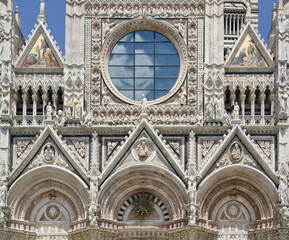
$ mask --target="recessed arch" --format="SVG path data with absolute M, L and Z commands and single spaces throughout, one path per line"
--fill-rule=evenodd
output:
M 27 220 L 31 219 L 31 214 L 34 214 L 33 211 L 40 211 L 35 208 L 39 202 L 46 198 L 50 198 L 51 202 L 57 202 L 65 201 L 70 207 L 73 221 L 85 218 L 86 214 L 86 207 L 89 202 L 89 197 L 87 191 L 87 186 L 80 177 L 68 170 L 55 166 L 41 166 L 25 173 L 12 183 L 9 189 L 8 202 L 12 210 L 11 219 L 18 219 Z
M 210 221 L 218 221 L 217 214 L 231 201 L 235 201 L 238 206 L 248 215 L 248 222 L 254 222 L 267 219 L 268 221 L 273 218 L 274 206 L 278 201 L 278 196 L 275 185 L 270 179 L 261 172 L 250 167 L 239 165 L 225 167 L 214 172 L 207 176 L 199 185 L 198 190 L 197 201 L 200 202 L 200 217 L 204 219 L 205 215 Z
M 105 209 L 102 214 L 103 217 L 113 216 L 113 219 L 117 220 L 119 211 L 125 201 L 134 195 L 143 192 L 147 192 L 159 199 L 163 202 L 167 209 L 169 215 L 169 219 L 177 218 L 180 219 L 183 217 L 182 207 L 187 203 L 187 198 L 186 187 L 183 181 L 177 176 L 168 170 L 153 164 L 143 164 L 141 165 L 127 166 L 117 171 L 107 178 L 100 188 L 99 199 L 103 209 Z

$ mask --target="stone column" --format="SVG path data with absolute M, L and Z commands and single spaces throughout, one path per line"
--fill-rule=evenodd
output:
M 230 92 L 230 106 L 233 106 L 235 102 L 236 98 L 235 92 L 233 88 Z
M 45 92 L 42 94 L 43 106 L 43 122 L 45 119 L 45 108 L 47 104 L 48 97 L 47 92 Z
M 22 94 L 23 106 L 23 113 L 22 111 L 23 116 L 23 120 L 22 125 L 26 125 L 26 121 L 27 107 L 27 92 L 25 92 Z
M 38 96 L 36 91 L 34 91 L 33 95 L 32 93 L 33 107 L 33 119 L 32 123 L 33 125 L 37 125 L 36 117 L 37 113 L 37 104 Z
M 225 34 L 228 34 L 228 15 L 226 15 L 225 20 Z
M 271 105 L 271 116 L 273 116 L 274 112 L 274 105 L 275 97 L 274 93 L 271 93 L 270 97 Z
M 18 97 L 16 93 L 14 93 L 13 96 L 12 100 L 13 98 L 12 107 L 12 120 L 17 114 L 17 105 Z
M 266 96 L 264 92 L 261 92 L 260 96 L 261 106 L 261 125 L 265 125 L 265 98 Z
M 233 34 L 236 34 L 236 15 L 233 15 Z
M 237 15 L 237 35 L 239 35 L 240 31 L 240 15 Z
M 255 115 L 255 100 L 256 96 L 255 93 L 251 92 L 250 96 L 251 108 L 251 124 L 254 125 L 255 125 L 254 117 Z
M 231 32 L 232 28 L 232 15 L 229 15 L 229 34 L 232 34 L 232 30 Z
M 245 100 L 246 96 L 244 91 L 242 91 L 240 95 L 241 105 L 241 110 L 242 112 L 241 111 L 242 118 L 241 116 L 242 124 L 245 124 Z
M 52 97 L 53 101 L 53 105 L 55 109 L 55 115 L 57 112 L 57 99 L 58 101 L 57 91 L 54 91 Z

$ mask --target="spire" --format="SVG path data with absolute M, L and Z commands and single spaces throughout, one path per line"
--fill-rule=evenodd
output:
M 40 23 L 41 22 L 45 23 L 45 2 L 44 4 L 43 0 L 41 0 L 40 8 L 40 12 L 38 18 L 38 22 Z
M 272 21 L 270 22 L 273 22 L 274 21 L 277 14 L 277 12 L 276 3 L 273 4 L 272 15 Z
M 283 0 L 278 0 L 278 9 L 283 9 L 284 5 L 283 2 Z
M 19 8 L 20 7 L 16 6 L 15 15 L 16 23 L 17 21 L 19 28 L 20 26 L 20 19 Z
M 8 0 L 7 3 L 7 9 L 8 11 L 12 11 L 13 9 L 13 5 L 12 0 Z

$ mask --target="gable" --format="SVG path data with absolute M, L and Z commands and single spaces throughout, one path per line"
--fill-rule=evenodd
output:
M 146 130 L 144 129 L 140 134 L 135 140 L 129 149 L 120 161 L 116 167 L 116 169 L 131 165 L 145 164 L 158 165 L 176 174 L 176 172 L 174 169 L 164 156 L 158 147 L 152 139 Z
M 29 35 L 29 39 L 24 47 L 15 63 L 16 67 L 15 68 L 17 73 L 27 73 L 25 72 L 32 73 L 63 73 L 63 60 L 61 54 L 56 46 L 56 42 L 52 41 L 53 37 L 50 35 L 50 31 L 47 30 L 47 25 L 41 22 L 36 26 L 36 30 L 32 30 L 32 35 Z
M 268 65 L 265 60 L 263 56 L 261 54 L 250 34 L 247 34 L 241 46 L 238 50 L 230 66 L 249 67 L 268 67 Z
M 171 147 L 167 143 L 163 136 L 153 129 L 146 119 L 142 119 L 138 126 L 131 132 L 129 133 L 129 137 L 125 136 L 125 141 L 122 141 L 117 147 L 115 152 L 109 160 L 109 163 L 102 165 L 106 167 L 103 169 L 101 182 L 103 182 L 120 167 L 125 165 L 129 165 L 134 166 L 134 164 L 139 166 L 152 164 L 156 164 L 170 170 L 172 172 L 177 175 L 184 180 L 185 175 L 179 160 L 174 156 L 176 155 Z
M 86 170 L 82 163 L 77 158 L 69 149 L 69 144 L 68 144 L 60 138 L 52 127 L 48 125 L 41 133 L 37 140 L 28 146 L 26 151 L 22 155 L 19 159 L 14 168 L 14 165 L 12 171 L 10 181 L 10 185 L 21 175 L 25 172 L 37 167 L 45 165 L 52 165 L 57 166 L 62 168 L 66 168 L 70 170 L 78 175 L 87 183 L 89 182 L 86 174 Z
M 256 32 L 249 23 L 244 29 L 228 57 L 225 64 L 225 69 L 227 73 L 246 73 L 244 72 L 252 73 L 257 72 L 255 73 L 266 72 L 273 72 L 274 63 L 272 58 L 268 51 L 259 37 Z
M 215 169 L 229 165 L 239 164 L 246 165 L 255 169 L 258 171 L 262 172 L 270 177 L 273 182 L 277 183 L 278 179 L 276 175 L 274 170 L 274 166 L 264 157 L 264 153 L 251 137 L 249 138 L 241 128 L 237 125 L 235 125 L 228 135 L 224 136 L 224 139 L 219 141 L 219 142 L 216 146 L 212 148 L 211 154 L 203 163 L 199 168 L 200 175 L 201 175 L 203 179 L 207 175 L 215 170 Z M 235 148 L 236 143 L 238 148 L 236 150 L 238 150 L 235 155 Z
M 42 33 L 41 33 L 38 37 L 31 49 L 24 59 L 23 64 L 22 62 L 21 67 L 28 68 L 45 68 L 60 67 L 56 60 L 56 59 L 52 51 Z

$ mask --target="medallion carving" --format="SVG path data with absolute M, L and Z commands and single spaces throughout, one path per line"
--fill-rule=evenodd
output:
M 60 216 L 60 210 L 58 206 L 54 205 L 51 205 L 47 207 L 46 210 L 46 214 L 48 218 L 54 221 L 55 220 Z
M 132 154 L 135 160 L 140 161 L 148 161 L 152 160 L 156 153 L 155 147 L 150 140 L 144 137 L 142 137 L 136 142 L 132 150 Z
M 144 217 L 148 215 L 151 211 L 153 207 L 153 203 L 151 195 L 143 193 L 141 194 L 139 194 L 137 200 L 136 198 L 133 204 L 134 204 L 135 215 L 138 216 Z
M 47 163 L 51 163 L 53 162 L 56 155 L 56 151 L 54 147 L 50 144 L 48 144 L 44 146 L 43 149 L 43 153 L 42 153 L 44 161 Z
M 225 212 L 228 217 L 232 219 L 235 219 L 239 217 L 241 211 L 240 208 L 239 204 L 236 203 L 236 202 L 232 202 L 234 203 L 230 203 L 226 208 L 226 211 Z
M 234 163 L 238 163 L 242 160 L 243 154 L 243 150 L 239 143 L 235 142 L 230 146 L 230 151 L 229 155 L 232 162 Z

